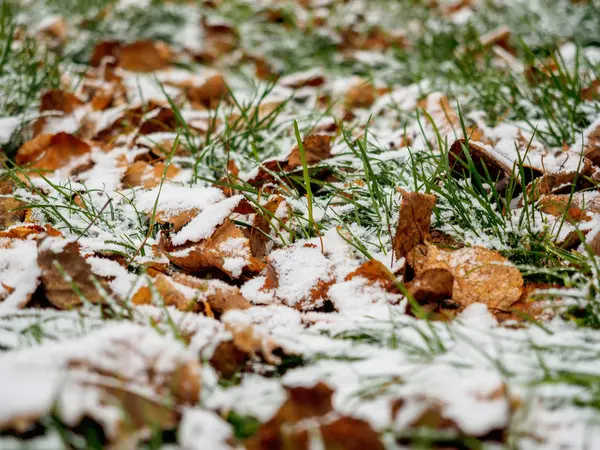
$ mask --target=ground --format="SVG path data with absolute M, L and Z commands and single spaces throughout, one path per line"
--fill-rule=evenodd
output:
M 145 449 L 394 449 L 398 448 L 521 449 L 592 449 L 600 446 L 600 8 L 598 0 L 0 0 L 0 336 L 0 448 Z

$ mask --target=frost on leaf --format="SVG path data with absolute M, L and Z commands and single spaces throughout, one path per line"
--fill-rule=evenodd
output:
M 323 383 L 319 383 L 311 387 L 295 387 L 287 388 L 287 399 L 272 419 L 262 425 L 256 435 L 246 441 L 246 449 L 251 450 L 259 450 L 267 448 L 275 450 L 283 450 L 289 448 L 301 450 L 308 450 L 314 447 L 315 438 L 320 444 L 320 448 L 327 450 L 363 450 L 367 449 L 378 450 L 384 449 L 378 435 L 366 421 L 340 415 L 334 411 L 332 400 L 333 390 Z
M 15 158 L 15 162 L 20 165 L 25 165 L 32 169 L 37 169 L 51 171 L 67 166 L 77 159 L 89 154 L 91 147 L 86 143 L 73 135 L 62 132 L 57 134 L 43 134 L 38 136 L 22 145 L 19 149 Z
M 181 407 L 198 403 L 201 387 L 198 363 L 178 342 L 151 329 L 128 323 L 106 327 L 83 338 L 14 352 L 0 356 L 0 397 L 4 400 L 0 418 L 0 430 L 21 433 L 31 431 L 36 423 L 52 413 L 64 426 L 75 427 L 87 417 L 101 426 L 107 441 L 120 448 L 127 442 L 134 447 L 140 431 L 154 429 L 170 429 L 178 424 Z
M 498 309 L 507 309 L 521 297 L 524 282 L 520 271 L 515 267 L 504 257 L 497 252 L 480 247 L 467 247 L 456 250 L 445 250 L 430 244 L 418 246 L 410 256 L 410 263 L 414 270 L 417 279 L 425 275 L 426 271 L 434 269 L 443 269 L 450 272 L 454 278 L 452 293 L 452 300 L 463 306 L 476 302 L 485 303 L 489 308 Z
M 50 303 L 60 309 L 68 309 L 79 306 L 85 301 L 93 303 L 104 303 L 105 299 L 104 295 L 110 295 L 110 290 L 105 280 L 93 276 L 89 263 L 81 256 L 78 243 L 73 242 L 67 243 L 61 248 L 53 248 L 54 241 L 50 239 L 39 242 L 39 251 L 37 261 L 42 272 L 41 279 L 45 294 Z M 94 282 L 95 279 L 98 289 Z
M 468 143 L 463 139 L 458 139 L 451 147 L 448 154 L 449 165 L 453 172 L 455 174 L 463 177 L 469 175 L 471 166 L 480 175 L 483 180 L 488 180 L 488 175 L 491 182 L 495 183 L 495 189 L 501 193 L 505 190 L 509 183 L 513 173 L 511 167 L 495 153 L 491 147 L 478 142 L 470 141 Z
M 400 214 L 393 242 L 393 247 L 394 253 L 397 259 L 407 256 L 414 247 L 422 243 L 429 236 L 431 221 L 431 216 L 435 203 L 436 199 L 434 195 L 428 194 L 413 193 L 401 190 L 402 197 L 402 201 L 400 209 Z
M 173 264 L 189 272 L 196 272 L 206 269 L 216 268 L 221 270 L 231 277 L 237 278 L 241 276 L 243 270 L 250 272 L 259 272 L 262 268 L 262 264 L 251 255 L 249 241 L 241 231 L 231 220 L 227 219 L 217 227 L 211 236 L 199 242 L 188 243 L 178 246 L 173 246 L 169 236 L 163 235 L 160 242 L 161 248 L 166 255 Z

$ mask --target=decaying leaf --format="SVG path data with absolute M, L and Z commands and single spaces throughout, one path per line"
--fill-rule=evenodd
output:
M 453 173 L 463 177 L 469 174 L 469 167 L 472 161 L 474 168 L 483 180 L 487 180 L 489 175 L 491 181 L 496 183 L 495 187 L 498 192 L 502 193 L 508 185 L 513 173 L 508 161 L 500 157 L 500 155 L 494 152 L 491 146 L 488 146 L 478 142 L 472 141 L 467 142 L 463 139 L 458 139 L 451 147 L 448 154 L 449 165 Z M 465 150 L 468 146 L 468 156 Z
M 251 450 L 261 450 L 266 448 L 276 450 L 292 449 L 299 450 L 310 450 L 314 441 L 313 436 L 318 436 L 321 441 L 321 448 L 328 450 L 362 450 L 366 449 L 383 450 L 384 446 L 380 441 L 378 435 L 367 422 L 358 419 L 337 415 L 333 408 L 332 399 L 333 391 L 326 385 L 321 382 L 312 387 L 299 387 L 287 388 L 287 400 L 280 408 L 273 418 L 261 426 L 256 435 L 246 441 L 246 449 Z
M 480 247 L 467 247 L 455 250 L 445 250 L 430 244 L 426 244 L 417 247 L 411 252 L 409 261 L 414 270 L 417 279 L 427 271 L 433 269 L 443 269 L 449 271 L 454 278 L 452 293 L 452 300 L 463 306 L 476 302 L 484 303 L 494 309 L 507 309 L 521 297 L 524 282 L 520 271 L 505 258 L 497 252 Z
M 26 203 L 23 202 L 12 197 L 4 196 L 0 196 L 0 228 L 7 228 L 11 226 L 24 221 L 26 214 Z
M 194 107 L 200 109 L 213 109 L 217 107 L 221 101 L 227 97 L 229 93 L 224 78 L 220 75 L 215 75 L 207 79 L 205 83 L 199 86 L 190 86 L 185 89 L 186 96 Z
M 263 204 L 264 211 L 258 212 L 253 225 L 249 239 L 252 253 L 253 256 L 259 259 L 264 258 L 267 254 L 268 243 L 272 241 L 269 238 L 272 226 L 276 226 L 275 221 L 271 216 L 272 215 L 276 217 L 276 213 L 280 205 L 286 200 L 281 196 L 277 195 L 272 197 L 264 206 Z
M 362 108 L 368 108 L 374 103 L 377 97 L 377 91 L 373 85 L 373 84 L 367 81 L 362 81 L 352 85 L 345 95 L 344 104 L 347 109 Z
M 596 182 L 593 178 L 595 169 L 591 161 L 583 156 L 581 161 L 581 165 L 578 170 L 555 172 L 557 173 L 547 173 L 531 182 L 526 189 L 530 199 L 537 200 L 543 195 L 570 194 L 573 190 L 579 191 L 593 187 Z
M 66 427 L 77 427 L 86 417 L 101 426 L 104 441 L 99 443 L 108 448 L 137 448 L 141 430 L 172 429 L 179 421 L 181 408 L 198 403 L 201 389 L 198 363 L 177 341 L 159 334 L 154 330 L 125 322 L 118 326 L 109 326 L 78 339 L 27 349 L 30 354 L 25 359 L 14 353 L 0 361 L 1 372 L 20 382 L 5 387 L 2 397 L 7 398 L 9 389 L 21 399 L 20 416 L 0 419 L 0 431 L 10 430 L 25 433 L 36 423 L 53 413 Z M 39 394 L 31 397 L 32 390 Z
M 431 268 L 423 271 L 413 280 L 406 284 L 406 288 L 415 300 L 420 303 L 436 303 L 443 300 L 451 299 L 453 295 L 454 276 L 449 270 L 442 268 Z
M 242 295 L 238 287 L 230 285 L 218 280 L 204 280 L 183 274 L 174 274 L 173 279 L 178 283 L 184 286 L 198 290 L 201 298 L 209 304 L 210 308 L 217 318 L 227 311 L 238 309 L 242 310 L 248 309 L 251 305 Z
M 237 349 L 249 355 L 257 355 L 266 361 L 271 364 L 278 364 L 282 360 L 274 353 L 282 347 L 272 339 L 268 332 L 253 324 L 250 318 L 246 315 L 239 311 L 230 311 L 222 317 L 222 321 L 225 325 L 225 329 L 231 333 L 233 337 L 233 343 Z
M 395 256 L 399 259 L 407 256 L 414 247 L 424 242 L 430 232 L 431 218 L 436 199 L 434 195 L 429 194 L 411 193 L 400 189 L 402 196 L 402 201 L 400 210 L 400 214 L 393 242 L 393 248 Z
M 55 134 L 42 134 L 27 142 L 20 147 L 15 158 L 15 162 L 20 165 L 26 165 L 30 168 L 44 170 L 53 171 L 70 165 L 78 159 L 90 153 L 91 148 L 89 144 L 70 134 L 62 132 Z
M 146 40 L 142 40 L 125 44 L 117 41 L 106 41 L 98 43 L 95 48 L 89 65 L 96 67 L 100 66 L 103 61 L 107 61 L 112 65 L 117 65 L 126 70 L 134 72 L 150 72 L 167 68 L 171 61 L 171 52 L 169 48 L 165 43 Z
M 165 163 L 160 163 L 160 162 L 152 164 L 145 161 L 137 161 L 131 164 L 125 173 L 122 180 L 124 187 L 133 187 L 140 186 L 149 189 L 160 185 L 163 176 L 167 179 L 171 179 L 177 176 L 179 169 L 174 165 L 169 165 L 167 168 Z
M 307 165 L 311 166 L 329 157 L 331 150 L 331 136 L 322 134 L 320 135 L 310 135 L 302 139 Z M 288 157 L 286 170 L 294 169 L 302 166 L 302 160 L 300 156 L 300 152 L 298 146 L 295 146 Z
M 37 262 L 42 271 L 41 279 L 45 294 L 51 304 L 60 309 L 68 309 L 79 306 L 85 301 L 93 303 L 103 303 L 106 295 L 110 295 L 111 291 L 106 281 L 92 275 L 91 267 L 80 254 L 79 245 L 74 242 L 67 243 L 55 249 L 53 245 L 54 241 L 47 239 L 39 242 L 39 249 Z M 97 289 L 97 283 L 101 290 Z
M 345 280 L 348 281 L 356 277 L 361 277 L 367 279 L 369 285 L 378 284 L 386 290 L 394 293 L 399 292 L 396 286 L 396 277 L 382 262 L 375 260 L 368 260 L 355 270 L 346 276 Z
M 221 270 L 230 276 L 236 278 L 240 276 L 242 271 L 258 272 L 264 268 L 262 264 L 251 255 L 250 243 L 241 231 L 231 220 L 227 219 L 214 231 L 212 236 L 199 242 L 188 243 L 174 248 L 167 235 L 163 235 L 160 242 L 161 249 L 173 264 L 189 272 L 197 272 L 205 269 L 216 268 Z

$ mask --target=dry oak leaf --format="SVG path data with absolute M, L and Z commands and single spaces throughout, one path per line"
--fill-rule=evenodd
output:
M 166 234 L 162 235 L 160 242 L 161 249 L 173 264 L 189 272 L 196 272 L 205 269 L 216 268 L 221 270 L 231 277 L 238 278 L 243 270 L 253 273 L 259 272 L 264 268 L 263 264 L 251 255 L 250 243 L 242 231 L 231 220 L 227 219 L 217 227 L 212 236 L 199 242 L 187 243 L 180 246 L 174 247 Z
M 273 181 L 273 177 L 270 172 L 287 172 L 298 169 L 302 167 L 302 162 L 297 144 L 291 151 L 287 158 L 283 160 L 271 160 L 263 162 L 259 168 L 258 175 L 248 182 L 254 186 L 258 186 Z M 331 144 L 332 136 L 323 134 L 315 134 L 304 137 L 303 142 L 307 166 L 312 166 L 331 156 Z
M 251 318 L 239 310 L 232 310 L 223 315 L 221 319 L 226 330 L 230 332 L 232 336 L 232 341 L 236 348 L 249 355 L 255 355 L 260 357 L 270 364 L 280 364 L 281 358 L 274 353 L 281 350 L 281 346 L 276 342 L 272 338 L 268 332 L 260 327 L 253 324 Z
M 215 317 L 208 303 L 203 299 L 201 294 L 187 289 L 178 283 L 171 277 L 158 272 L 153 278 L 152 283 L 154 287 L 164 302 L 164 306 L 175 306 L 178 310 L 186 312 L 198 312 L 203 314 L 208 317 Z M 146 286 L 142 286 L 132 297 L 132 302 L 137 305 L 144 304 L 152 304 L 152 292 L 150 288 Z
M 344 99 L 344 104 L 347 109 L 362 108 L 368 108 L 374 103 L 377 97 L 377 91 L 373 85 L 373 84 L 365 80 L 363 80 L 350 87 L 350 88 L 346 93 Z
M 412 193 L 399 189 L 399 191 L 402 195 L 402 199 L 399 218 L 393 242 L 393 247 L 394 253 L 397 259 L 407 256 L 410 251 L 416 246 L 423 243 L 430 233 L 431 217 L 436 200 L 434 195 L 428 194 Z
M 572 195 L 568 194 L 552 195 L 548 195 L 544 196 L 539 199 L 538 210 L 556 217 L 564 217 L 569 223 L 574 224 L 583 221 L 588 222 L 592 220 L 592 215 L 600 213 L 600 196 L 595 196 L 589 199 L 585 198 L 583 193 L 575 193 Z
M 274 195 L 263 207 L 265 211 L 258 212 L 256 215 L 249 239 L 252 253 L 253 256 L 259 259 L 263 259 L 267 255 L 268 249 L 268 245 L 271 241 L 269 237 L 272 227 L 277 226 L 277 225 L 273 223 L 277 221 L 271 217 L 273 216 L 277 217 L 276 212 L 285 200 L 281 195 Z
M 99 289 L 97 289 L 94 280 L 106 294 L 110 295 L 111 291 L 106 281 L 98 277 L 93 276 L 90 265 L 80 254 L 79 245 L 75 242 L 70 242 L 63 245 L 56 246 L 59 241 L 50 238 L 38 242 L 38 264 L 42 271 L 41 279 L 45 294 L 50 303 L 60 309 L 68 309 L 79 306 L 83 303 L 83 299 L 93 303 L 99 304 L 104 302 L 104 297 Z
M 185 95 L 195 109 L 213 109 L 217 107 L 222 100 L 227 98 L 229 94 L 227 86 L 224 79 L 221 75 L 215 75 L 207 79 L 205 83 L 199 86 L 190 86 L 185 89 Z
M 448 154 L 449 164 L 453 174 L 457 176 L 462 177 L 469 174 L 470 159 L 479 174 L 486 180 L 488 173 L 492 181 L 497 182 L 495 187 L 498 192 L 504 192 L 509 183 L 513 173 L 510 163 L 499 155 L 494 152 L 491 146 L 484 144 L 480 142 L 472 141 L 467 142 L 463 139 L 459 139 L 452 145 Z M 466 151 L 468 149 L 468 157 Z
M 554 173 L 547 173 L 528 184 L 526 190 L 530 198 L 536 200 L 544 195 L 555 194 L 570 194 L 573 190 L 578 191 L 584 190 L 595 186 L 597 182 L 594 177 L 596 169 L 592 163 L 588 158 L 583 157 L 581 161 L 581 166 L 578 171 L 566 171 Z
M 26 217 L 25 203 L 12 197 L 4 196 L 0 196 L 0 228 L 7 228 L 24 221 Z
M 287 399 L 272 419 L 262 425 L 255 436 L 245 441 L 247 450 L 260 450 L 264 449 L 281 450 L 293 449 L 298 450 L 307 450 L 311 448 L 311 425 L 318 428 L 317 432 L 321 439 L 323 450 L 383 450 L 384 446 L 380 441 L 378 435 L 367 422 L 354 418 L 337 415 L 333 409 L 332 399 L 333 391 L 323 383 L 319 383 L 312 387 L 297 387 L 287 388 Z
M 467 247 L 455 250 L 445 250 L 430 244 L 418 246 L 410 255 L 410 264 L 414 269 L 417 279 L 428 270 L 435 269 L 444 269 L 450 272 L 454 278 L 452 293 L 452 300 L 464 307 L 476 302 L 485 303 L 490 309 L 507 309 L 521 297 L 524 283 L 523 278 L 519 270 L 504 257 L 497 252 L 480 247 Z
M 90 145 L 76 137 L 67 133 L 62 132 L 55 134 L 42 134 L 23 144 L 18 150 L 14 161 L 19 165 L 28 165 L 29 168 L 52 171 L 67 166 L 75 160 L 90 153 L 91 149 Z
M 123 177 L 122 182 L 124 187 L 128 188 L 140 186 L 146 189 L 150 189 L 160 185 L 163 176 L 167 179 L 172 179 L 177 176 L 179 172 L 179 168 L 171 164 L 167 168 L 165 163 L 159 163 L 151 164 L 145 161 L 137 161 L 129 166 Z
M 415 300 L 417 302 L 421 304 L 430 303 L 434 303 L 453 298 L 453 293 L 454 277 L 450 271 L 441 267 L 429 269 L 421 272 L 416 278 L 406 284 L 406 288 Z
M 227 311 L 237 309 L 244 310 L 250 308 L 251 304 L 243 296 L 240 290 L 237 286 L 233 286 L 219 280 L 204 280 L 188 275 L 179 273 L 173 275 L 173 279 L 180 284 L 200 291 L 204 301 L 208 303 L 216 318 L 218 318 Z
M 395 293 L 399 292 L 396 286 L 396 277 L 384 264 L 377 260 L 368 260 L 352 272 L 345 277 L 345 281 L 348 281 L 356 277 L 362 277 L 369 281 L 366 283 L 370 285 L 379 284 L 384 289 L 390 292 Z

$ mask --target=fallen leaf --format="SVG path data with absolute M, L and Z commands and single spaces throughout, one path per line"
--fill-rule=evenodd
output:
M 362 108 L 368 108 L 374 103 L 377 96 L 377 91 L 373 85 L 373 84 L 365 80 L 353 84 L 346 93 L 344 99 L 344 104 L 347 109 Z
M 333 390 L 323 383 L 319 383 L 312 387 L 297 387 L 287 388 L 287 399 L 272 419 L 262 425 L 255 436 L 245 441 L 247 450 L 260 450 L 264 449 L 281 450 L 289 449 L 302 450 L 310 450 L 312 440 L 310 430 L 311 425 L 316 428 L 317 435 L 321 437 L 323 450 L 383 450 L 385 446 L 379 441 L 379 436 L 368 423 L 362 420 L 338 415 L 334 411 L 332 401 Z
M 483 179 L 487 180 L 488 173 L 491 181 L 495 183 L 496 192 L 503 193 L 508 185 L 513 173 L 507 161 L 500 159 L 500 156 L 493 151 L 492 147 L 473 141 L 469 141 L 467 146 L 465 139 L 458 139 L 451 147 L 448 154 L 449 164 L 453 174 L 462 177 L 468 176 L 469 172 L 470 160 L 474 166 L 474 168 Z M 468 153 L 465 151 L 468 146 Z
M 403 190 L 399 190 L 402 195 L 402 201 L 400 209 L 400 214 L 393 242 L 393 247 L 394 253 L 397 259 L 407 256 L 414 247 L 422 243 L 428 237 L 430 230 L 432 212 L 435 205 L 436 199 L 434 195 L 429 194 L 411 193 Z
M 186 88 L 185 91 L 186 96 L 191 103 L 193 107 L 200 109 L 213 109 L 217 107 L 221 101 L 227 98 L 229 94 L 224 78 L 220 75 L 215 75 L 208 79 L 205 83 L 200 86 L 191 86 Z
M 160 243 L 161 249 L 173 264 L 189 272 L 195 272 L 205 269 L 216 268 L 221 270 L 231 277 L 238 278 L 241 274 L 237 269 L 241 269 L 251 272 L 259 272 L 265 266 L 251 255 L 250 243 L 241 231 L 231 220 L 227 219 L 214 231 L 212 236 L 199 242 L 187 243 L 181 246 L 173 247 L 167 235 L 163 234 Z M 230 262 L 235 264 L 235 267 L 228 266 Z M 229 243 L 235 243 L 235 246 L 230 246 Z
M 435 303 L 452 298 L 453 294 L 454 277 L 449 270 L 442 268 L 433 268 L 422 271 L 415 279 L 405 284 L 408 291 L 417 302 L 422 304 L 427 303 Z
M 69 309 L 82 305 L 84 299 L 92 303 L 104 303 L 104 296 L 95 286 L 93 280 L 95 280 L 108 296 L 112 293 L 106 281 L 98 277 L 93 276 L 90 265 L 80 254 L 79 245 L 74 242 L 67 243 L 60 249 L 56 251 L 50 246 L 53 241 L 47 239 L 38 242 L 38 264 L 42 271 L 41 279 L 45 294 L 51 304 L 60 309 Z
M 482 302 L 492 309 L 507 309 L 521 297 L 524 282 L 520 271 L 505 258 L 497 252 L 480 247 L 466 247 L 455 250 L 445 250 L 430 244 L 418 246 L 410 255 L 409 262 L 418 278 L 428 270 L 435 269 L 443 269 L 448 271 L 455 277 L 452 292 L 452 300 L 464 307 L 475 302 Z
M 271 234 L 271 227 L 280 227 L 271 216 L 275 216 L 278 209 L 285 200 L 282 196 L 276 195 L 271 198 L 263 207 L 265 211 L 257 211 L 254 223 L 249 238 L 252 254 L 255 258 L 262 259 L 267 255 L 268 245 L 271 241 L 268 236 Z
M 174 165 L 169 165 L 165 172 L 166 164 L 158 162 L 153 164 L 143 161 L 137 161 L 131 164 L 125 173 L 122 180 L 124 187 L 128 188 L 140 186 L 146 189 L 150 189 L 160 185 L 163 176 L 167 179 L 171 179 L 177 176 L 180 170 Z
M 355 270 L 346 276 L 345 280 L 348 281 L 356 277 L 361 277 L 367 279 L 369 285 L 378 284 L 383 288 L 389 292 L 395 293 L 399 292 L 396 286 L 396 277 L 382 262 L 375 260 L 368 260 Z
M 310 166 L 330 157 L 331 147 L 331 135 L 309 135 L 303 139 L 303 144 L 307 166 Z M 294 169 L 302 166 L 302 161 L 300 157 L 300 152 L 297 144 L 292 150 L 287 159 L 287 163 L 286 170 Z
M 22 166 L 26 165 L 30 168 L 51 171 L 70 165 L 74 160 L 90 153 L 91 146 L 73 135 L 62 132 L 55 134 L 42 134 L 27 142 L 20 147 L 15 157 L 15 162 Z
M 12 197 L 2 196 L 0 198 L 0 228 L 7 228 L 12 226 L 25 220 L 27 204 Z
M 127 44 L 121 46 L 118 58 L 118 65 L 123 69 L 134 72 L 150 72 L 163 69 L 169 66 L 171 61 L 171 51 L 166 43 L 159 42 L 155 42 L 147 40 L 143 40 Z

